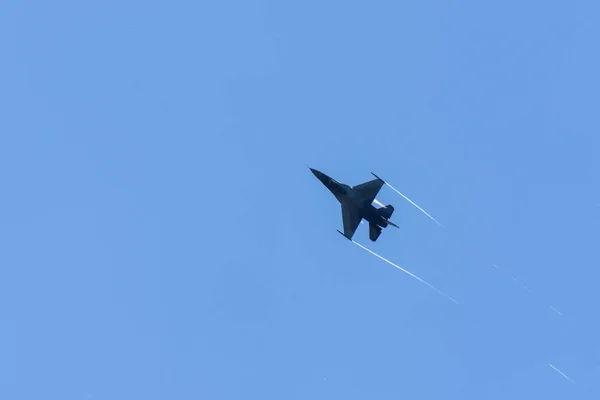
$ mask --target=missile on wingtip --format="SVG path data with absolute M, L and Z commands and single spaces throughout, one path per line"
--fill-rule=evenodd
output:
M 385 181 L 381 178 L 372 172 L 371 173 L 371 174 L 381 181 L 385 183 Z
M 342 236 L 351 241 L 353 240 L 349 238 L 348 238 L 345 234 L 338 230 L 336 231 L 342 235 Z

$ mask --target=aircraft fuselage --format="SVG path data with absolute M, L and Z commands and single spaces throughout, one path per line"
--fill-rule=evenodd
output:
M 341 183 L 321 172 L 310 168 L 313 173 L 332 193 L 342 205 L 346 205 L 353 206 L 359 209 L 360 216 L 368 222 L 382 227 L 386 227 L 391 223 L 378 213 L 376 207 L 357 190 L 356 190 L 351 186 Z

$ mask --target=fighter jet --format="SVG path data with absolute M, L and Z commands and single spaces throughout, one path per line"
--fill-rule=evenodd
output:
M 355 186 L 351 186 L 339 182 L 325 174 L 312 168 L 309 168 L 312 172 L 334 195 L 341 204 L 344 233 L 337 231 L 351 241 L 358 226 L 363 218 L 369 222 L 369 237 L 371 241 L 375 242 L 381 233 L 383 227 L 390 225 L 399 228 L 396 224 L 392 223 L 389 219 L 394 211 L 394 207 L 390 205 L 376 209 L 372 204 L 376 196 L 385 182 L 376 175 L 372 173 L 377 179 L 365 182 Z

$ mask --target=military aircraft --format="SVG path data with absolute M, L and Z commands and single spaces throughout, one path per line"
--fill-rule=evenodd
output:
M 375 208 L 372 204 L 376 196 L 385 182 L 376 175 L 372 173 L 377 179 L 365 182 L 355 186 L 350 186 L 339 182 L 325 174 L 312 168 L 309 168 L 312 172 L 334 195 L 341 204 L 344 233 L 337 231 L 351 241 L 358 226 L 363 218 L 369 222 L 369 237 L 371 241 L 375 242 L 381 233 L 383 227 L 390 225 L 399 228 L 398 226 L 389 220 L 395 208 L 391 205 L 379 208 Z

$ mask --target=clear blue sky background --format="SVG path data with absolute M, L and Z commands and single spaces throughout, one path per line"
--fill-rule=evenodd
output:
M 172 1 L 7 1 L 0 4 L 0 181 L 3 189 L 0 199 L 0 399 L 335 399 L 598 399 L 600 395 L 599 250 L 600 188 L 599 43 L 598 1 L 411 2 L 303 1 Z M 426 209 L 446 226 L 442 229 L 386 187 L 378 199 L 395 205 L 399 230 L 385 230 L 377 243 L 369 243 L 366 224 L 358 228 L 356 239 L 444 290 L 461 303 L 455 304 L 340 237 L 340 206 L 308 169 L 309 165 L 351 185 L 368 180 L 373 170 Z M 551 362 L 578 383 L 573 385 L 547 366 Z M 532 295 L 510 279 L 531 286 Z M 550 304 L 565 313 L 562 318 L 548 308 Z

